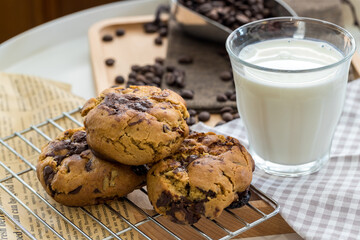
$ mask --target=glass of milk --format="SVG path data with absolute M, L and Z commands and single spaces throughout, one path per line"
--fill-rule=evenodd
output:
M 331 146 L 332 138 L 343 108 L 351 58 L 355 51 L 355 40 L 348 31 L 334 24 L 319 20 L 307 18 L 279 17 L 252 22 L 237 29 L 231 33 L 226 42 L 226 47 L 230 57 L 235 81 L 238 111 L 246 128 L 249 141 L 249 149 L 258 167 L 269 173 L 284 176 L 298 176 L 312 173 L 317 171 L 328 161 Z

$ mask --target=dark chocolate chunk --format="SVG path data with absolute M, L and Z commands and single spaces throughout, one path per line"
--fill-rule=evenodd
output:
M 109 58 L 105 60 L 105 64 L 108 66 L 113 66 L 115 62 L 115 60 L 111 58 Z
M 125 34 L 125 30 L 120 28 L 115 30 L 117 31 L 115 32 L 116 34 L 116 36 L 123 36 Z
M 245 205 L 249 202 L 251 196 L 251 192 L 248 190 L 244 190 L 246 191 L 236 194 L 238 195 L 238 199 L 230 204 L 231 205 L 227 207 L 231 209 L 232 209 L 241 207 Z
M 167 36 L 168 32 L 168 31 L 167 27 L 164 27 L 160 28 L 158 32 L 159 32 L 159 36 L 163 37 Z
M 89 160 L 85 165 L 85 169 L 88 173 L 89 172 L 93 169 L 91 167 L 92 165 L 92 160 Z
M 198 117 L 199 121 L 208 121 L 210 118 L 210 113 L 206 111 L 203 111 L 199 113 Z
M 93 192 L 94 193 L 101 193 L 101 191 L 97 188 L 95 188 Z
M 69 192 L 68 194 L 75 194 L 79 193 L 82 188 L 82 185 L 80 185 L 80 186 Z
M 167 124 L 164 124 L 163 127 L 163 132 L 166 133 L 171 131 L 171 130 Z
M 172 195 L 171 194 L 169 191 L 163 191 L 160 196 L 156 203 L 156 205 L 157 207 L 168 206 L 171 202 Z
M 102 39 L 104 42 L 109 42 L 113 40 L 113 37 L 111 35 L 107 34 L 103 36 Z
M 115 81 L 117 84 L 123 84 L 125 81 L 124 77 L 122 76 L 116 76 Z
M 43 175 L 44 181 L 46 185 L 49 185 L 53 178 L 55 174 L 53 170 L 50 166 L 45 166 L 43 170 Z

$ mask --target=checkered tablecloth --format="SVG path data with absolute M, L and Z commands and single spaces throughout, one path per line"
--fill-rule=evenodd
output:
M 272 176 L 257 168 L 255 171 L 252 184 L 279 202 L 281 208 L 280 213 L 292 228 L 302 237 L 306 239 L 360 239 L 360 80 L 356 80 L 348 84 L 346 101 L 343 112 L 335 133 L 332 145 L 330 161 L 318 172 L 307 176 L 295 178 L 289 178 Z M 193 126 L 192 129 L 198 131 L 212 131 L 217 133 L 231 136 L 237 138 L 246 146 L 248 145 L 245 128 L 240 118 L 215 128 L 211 128 L 201 123 Z

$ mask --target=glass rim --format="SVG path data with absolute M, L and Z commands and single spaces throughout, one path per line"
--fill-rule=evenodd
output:
M 313 18 L 303 17 L 274 17 L 272 18 L 268 18 L 255 21 L 246 24 L 234 30 L 228 37 L 226 41 L 226 49 L 229 55 L 238 62 L 248 67 L 263 71 L 279 73 L 303 73 L 320 71 L 332 68 L 341 64 L 347 61 L 352 57 L 356 50 L 356 44 L 355 39 L 349 31 L 333 23 L 323 20 Z M 269 21 L 277 21 L 286 22 L 284 21 L 293 22 L 298 21 L 305 22 L 309 22 L 327 25 L 325 26 L 336 28 L 340 32 L 341 32 L 349 38 L 352 46 L 352 48 L 350 52 L 340 60 L 334 63 L 320 67 L 314 68 L 295 70 L 291 70 L 270 68 L 264 67 L 250 63 L 239 58 L 232 50 L 230 46 L 230 40 L 235 34 L 235 33 L 244 28 L 264 22 L 268 22 Z

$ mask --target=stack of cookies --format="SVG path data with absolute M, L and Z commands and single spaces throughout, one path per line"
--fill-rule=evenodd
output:
M 82 206 L 96 204 L 122 197 L 147 183 L 148 197 L 157 212 L 169 217 L 173 222 L 192 224 L 196 222 L 203 216 L 212 219 L 220 215 L 225 207 L 242 207 L 249 199 L 249 191 L 254 163 L 248 152 L 236 139 L 210 133 L 190 133 L 186 120 L 189 116 L 184 100 L 175 92 L 151 86 L 131 86 L 127 88 L 111 88 L 104 91 L 96 98 L 92 98 L 85 103 L 81 113 L 84 118 L 84 128 L 69 129 L 43 147 L 37 166 L 37 176 L 45 190 L 54 200 L 68 206 Z

